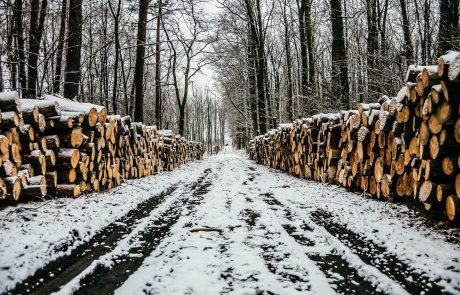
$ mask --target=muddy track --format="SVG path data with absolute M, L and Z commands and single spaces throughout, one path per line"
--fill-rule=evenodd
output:
M 136 244 L 141 246 L 130 248 L 128 253 L 118 257 L 112 260 L 113 264 L 111 269 L 101 264 L 97 266 L 93 272 L 81 280 L 81 287 L 73 294 L 111 294 L 127 280 L 129 276 L 141 266 L 144 259 L 150 255 L 165 237 L 169 235 L 171 229 L 177 222 L 181 216 L 187 216 L 191 214 L 195 207 L 199 205 L 208 191 L 211 183 L 207 177 L 212 169 L 207 169 L 201 177 L 190 188 L 189 192 L 181 195 L 160 217 L 156 219 L 146 227 L 136 237 Z
M 412 294 L 420 294 L 424 293 L 433 294 L 442 294 L 442 288 L 433 281 L 417 272 L 417 271 L 406 263 L 397 258 L 394 254 L 389 253 L 385 248 L 374 243 L 357 234 L 350 230 L 345 226 L 336 222 L 331 214 L 323 210 L 316 210 L 311 213 L 310 217 L 312 221 L 326 229 L 330 233 L 360 257 L 362 261 L 377 268 L 381 272 L 400 284 L 407 291 Z
M 305 250 L 305 253 L 319 268 L 325 275 L 332 284 L 332 288 L 341 294 L 379 294 L 371 284 L 363 278 L 357 274 L 356 269 L 352 268 L 346 260 L 345 260 L 339 255 L 331 253 L 326 256 L 322 256 Z M 299 244 L 306 247 L 311 247 L 315 245 L 315 242 L 309 239 L 302 233 L 308 231 L 310 232 L 314 230 L 311 228 L 304 222 L 299 228 L 291 224 L 284 224 L 282 225 L 285 231 Z M 272 193 L 266 193 L 264 194 L 260 194 L 265 203 L 269 205 L 272 210 L 276 211 L 283 210 L 284 217 L 291 222 L 294 222 L 296 218 L 293 213 L 274 197 Z
M 263 259 L 268 270 L 274 275 L 278 277 L 280 281 L 288 281 L 294 285 L 297 291 L 308 292 L 311 286 L 309 281 L 304 278 L 308 278 L 308 273 L 306 269 L 302 268 L 294 269 L 296 268 L 288 268 L 279 264 L 291 256 L 291 253 L 284 252 L 280 246 L 282 243 L 281 241 L 278 243 L 268 243 L 260 245 Z M 278 241 L 279 232 L 274 232 L 266 228 L 266 226 L 258 223 L 261 216 L 259 212 L 246 208 L 241 213 L 241 217 L 246 223 L 250 229 L 259 228 L 265 231 L 264 236 L 268 241 Z M 265 290 L 255 290 L 257 294 L 273 294 Z M 265 196 L 265 194 L 261 194 L 260 196 Z M 304 275 L 298 275 L 302 273 Z
M 164 200 L 176 190 L 180 183 L 176 183 L 159 194 L 153 196 L 136 207 L 129 212 L 123 217 L 104 228 L 87 242 L 77 247 L 68 255 L 59 258 L 51 262 L 44 267 L 40 269 L 33 275 L 16 286 L 9 294 L 23 294 L 27 293 L 40 294 L 47 294 L 59 290 L 59 287 L 68 282 L 101 256 L 109 252 L 123 236 L 130 232 L 132 228 L 138 220 L 144 218 L 149 215 L 151 211 L 158 207 Z M 57 252 L 66 251 L 66 248 L 70 245 L 64 245 L 59 248 L 54 250 Z M 75 238 L 80 240 L 78 232 L 74 232 Z

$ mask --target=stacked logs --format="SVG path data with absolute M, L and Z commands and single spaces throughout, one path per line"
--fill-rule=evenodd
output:
M 38 198 L 48 195 L 76 197 L 83 193 L 96 192 L 112 188 L 121 184 L 124 180 L 152 175 L 160 172 L 164 169 L 170 170 L 176 168 L 190 160 L 203 158 L 202 143 L 190 142 L 170 131 L 160 131 L 154 126 L 147 126 L 141 123 L 131 121 L 130 116 L 108 115 L 105 107 L 87 103 L 81 103 L 60 97 L 47 95 L 39 99 L 19 99 L 17 92 L 0 93 L 1 122 L 0 143 L 0 200 L 24 200 Z
M 324 182 L 338 184 L 352 191 L 359 191 L 379 199 L 406 199 L 415 200 L 424 206 L 425 210 L 444 210 L 449 220 L 453 222 L 460 221 L 460 69 L 460 52 L 450 52 L 440 58 L 437 66 L 410 66 L 406 76 L 406 84 L 395 97 L 382 96 L 378 102 L 368 104 L 360 103 L 356 109 L 327 114 L 319 114 L 311 117 L 295 120 L 291 125 L 283 125 L 250 141 L 249 154 L 252 159 L 262 164 L 278 169 L 282 169 L 294 175 Z

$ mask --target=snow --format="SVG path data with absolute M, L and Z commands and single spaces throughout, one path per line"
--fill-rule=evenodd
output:
M 0 294 L 34 273 L 36 270 L 59 257 L 70 253 L 73 249 L 87 241 L 101 229 L 128 213 L 132 209 L 145 200 L 161 192 L 168 187 L 185 179 L 194 179 L 193 171 L 200 170 L 200 162 L 194 162 L 183 166 L 177 170 L 135 180 L 130 180 L 115 189 L 99 194 L 92 194 L 75 199 L 59 199 L 48 201 L 44 203 L 29 203 L 7 208 L 0 211 L 0 229 L 1 233 L 0 242 Z M 65 251 L 60 248 L 67 248 Z
M 129 278 L 116 290 L 115 294 L 137 294 L 145 292 L 159 294 L 213 294 L 225 292 L 244 294 L 267 291 L 280 294 L 333 294 L 337 292 L 337 281 L 347 280 L 338 270 L 332 269 L 326 272 L 319 267 L 314 257 L 323 257 L 325 263 L 331 254 L 337 255 L 376 290 L 389 294 L 407 294 L 408 290 L 380 267 L 379 263 L 391 256 L 415 270 L 405 281 L 415 280 L 421 274 L 441 287 L 445 293 L 460 294 L 460 245 L 447 241 L 448 232 L 424 226 L 423 219 L 405 205 L 391 204 L 361 197 L 338 187 L 296 178 L 251 162 L 244 153 L 225 150 L 223 153 L 185 166 L 175 171 L 133 181 L 107 193 L 75 199 L 54 200 L 44 204 L 26 204 L 0 211 L 2 234 L 0 241 L 0 293 L 33 273 L 42 266 L 88 240 L 99 230 L 119 218 L 148 198 L 179 182 L 175 191 L 162 203 L 143 218 L 106 254 L 93 261 L 91 265 L 65 285 L 58 294 L 71 294 L 80 287 L 82 279 L 91 274 L 99 264 L 111 268 L 122 255 L 137 255 L 129 251 L 142 245 L 141 232 L 181 200 L 194 197 L 193 186 L 187 185 L 199 179 L 207 168 L 211 171 L 205 179 L 210 185 L 203 195 L 198 205 L 181 207 L 180 214 L 168 233 L 142 262 L 140 268 L 131 270 Z M 384 249 L 372 262 L 366 261 L 341 237 L 337 237 L 329 227 L 318 222 L 312 217 L 319 209 L 330 214 L 331 221 L 344 227 L 376 247 Z M 221 228 L 223 232 L 189 231 L 193 228 L 207 227 Z M 294 235 L 313 242 L 312 245 L 298 243 Z M 66 251 L 56 251 L 59 245 L 71 245 Z M 286 226 L 293 228 L 292 232 L 285 230 Z M 360 282 L 350 282 L 359 288 Z M 373 249 L 361 249 L 368 252 Z

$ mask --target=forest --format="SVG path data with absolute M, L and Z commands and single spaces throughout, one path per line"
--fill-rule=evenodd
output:
M 253 136 L 264 133 L 278 124 L 316 113 L 356 107 L 359 102 L 376 102 L 381 95 L 397 93 L 404 82 L 407 66 L 411 64 L 427 65 L 435 63 L 440 55 L 460 47 L 459 0 L 265 0 L 157 0 L 106 0 L 102 1 L 68 0 L 0 0 L 0 91 L 18 91 L 22 98 L 33 98 L 52 93 L 83 102 L 90 102 L 105 106 L 111 114 L 131 115 L 134 120 L 156 125 L 161 129 L 172 129 L 189 139 L 204 142 L 209 149 L 216 145 L 223 145 L 225 134 L 231 136 L 238 147 L 244 147 Z

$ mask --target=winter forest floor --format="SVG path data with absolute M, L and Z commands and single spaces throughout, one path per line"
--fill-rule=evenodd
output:
M 460 241 L 458 229 L 449 229 L 417 209 L 405 204 L 385 203 L 346 192 L 343 188 L 296 178 L 251 162 L 244 153 L 226 151 L 221 154 L 188 164 L 175 171 L 128 182 L 120 187 L 102 194 L 85 196 L 77 199 L 60 199 L 39 203 L 30 203 L 0 209 L 0 293 L 67 294 L 217 294 L 221 293 L 244 294 L 406 294 L 441 293 L 460 294 Z

